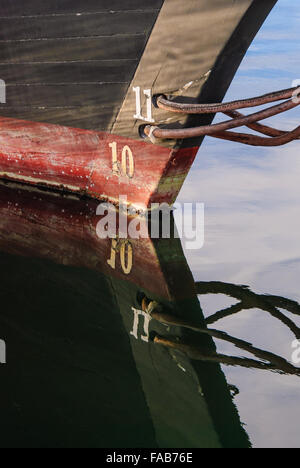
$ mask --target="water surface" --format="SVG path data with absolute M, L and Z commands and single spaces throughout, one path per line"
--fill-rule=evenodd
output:
M 256 293 L 282 296 L 300 302 L 299 278 L 300 274 L 300 223 L 299 219 L 300 193 L 300 176 L 299 143 L 295 142 L 283 148 L 255 148 L 206 138 L 179 198 L 182 201 L 203 201 L 206 207 L 205 246 L 196 256 L 194 252 L 185 251 L 196 281 L 218 281 L 248 286 Z M 298 377 L 283 376 L 257 370 L 223 367 L 228 381 L 238 387 L 240 392 L 235 401 L 254 447 L 300 447 L 298 424 L 300 413 L 300 389 Z M 227 100 L 262 94 L 272 90 L 288 88 L 300 77 L 299 61 L 300 43 L 300 12 L 298 3 L 291 0 L 281 0 L 276 6 L 252 45 L 227 95 Z M 218 322 L 218 327 L 263 348 L 276 352 L 291 361 L 291 344 L 295 337 L 288 328 L 268 313 L 258 308 L 252 308 Z M 237 302 L 223 295 L 200 296 L 201 303 L 206 316 Z M 298 107 L 290 113 L 270 119 L 270 124 L 282 129 L 292 129 L 299 125 L 300 112 Z M 300 325 L 299 315 L 284 311 L 296 324 Z M 219 343 L 219 351 L 228 351 L 228 347 Z

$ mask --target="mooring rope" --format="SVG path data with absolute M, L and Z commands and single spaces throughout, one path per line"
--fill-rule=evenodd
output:
M 183 114 L 213 114 L 220 112 L 232 118 L 231 119 L 217 124 L 208 125 L 197 127 L 177 129 L 163 128 L 157 126 L 145 125 L 142 132 L 154 142 L 158 139 L 183 139 L 207 136 L 238 142 L 254 146 L 280 146 L 300 138 L 300 126 L 291 131 L 283 131 L 259 124 L 259 121 L 275 116 L 300 106 L 300 88 L 295 87 L 257 97 L 227 103 L 207 104 L 189 104 L 176 102 L 161 95 L 155 98 L 155 103 L 157 107 L 171 112 Z M 255 107 L 282 100 L 285 102 L 267 108 L 245 116 L 236 110 L 239 109 Z M 265 137 L 244 133 L 239 133 L 227 131 L 245 126 L 266 136 Z
M 156 333 L 152 338 L 153 343 L 163 346 L 170 349 L 174 349 L 182 352 L 192 359 L 206 361 L 218 362 L 227 365 L 269 370 L 289 375 L 295 375 L 300 376 L 300 368 L 296 367 L 290 363 L 284 358 L 276 354 L 263 349 L 257 348 L 253 344 L 230 335 L 223 331 L 216 329 L 208 328 L 205 324 L 201 326 L 174 315 L 169 311 L 165 310 L 163 305 L 144 296 L 141 302 L 142 310 L 151 316 L 151 318 L 165 325 L 179 327 L 183 329 L 188 329 L 232 344 L 239 349 L 248 352 L 260 360 L 221 354 L 214 352 L 209 352 L 201 347 L 187 342 L 183 339 L 161 336 Z M 297 338 L 299 337 L 299 328 L 287 317 L 277 309 L 277 305 L 299 316 L 300 305 L 296 302 L 281 297 L 260 295 L 253 292 L 246 287 L 231 284 L 216 282 L 200 282 L 196 283 L 197 294 L 225 294 L 231 297 L 241 300 L 237 310 L 233 310 L 234 307 L 218 312 L 205 320 L 206 324 L 215 322 L 227 316 L 255 307 L 265 310 L 278 319 L 289 328 L 294 333 Z
M 165 96 L 161 95 L 156 98 L 156 105 L 160 108 L 169 111 L 186 114 L 206 114 L 224 112 L 263 105 L 269 103 L 275 102 L 292 98 L 297 90 L 296 87 L 267 94 L 257 97 L 225 103 L 205 104 L 190 104 L 180 103 L 167 99 Z

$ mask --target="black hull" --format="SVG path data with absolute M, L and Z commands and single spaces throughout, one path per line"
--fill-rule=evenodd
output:
M 48 122 L 88 129 L 107 130 L 112 120 L 116 117 L 139 62 L 162 4 L 164 0 L 153 0 L 144 3 L 139 0 L 105 1 L 73 1 L 45 2 L 31 0 L 27 2 L 2 1 L 0 7 L 0 77 L 6 82 L 8 89 L 7 105 L 0 110 L 1 115 L 28 120 Z
M 194 82 L 193 86 L 181 93 L 196 100 L 221 100 L 225 93 L 245 52 L 276 0 L 243 0 L 238 2 L 231 0 L 190 0 L 184 3 L 179 0 L 153 0 L 146 2 L 139 0 L 88 0 L 42 2 L 38 0 L 30 0 L 26 2 L 3 0 L 0 6 L 0 76 L 7 84 L 7 103 L 0 105 L 0 116 L 57 124 L 85 129 L 110 132 L 138 139 L 137 124 L 133 118 L 135 111 L 135 97 L 132 89 L 135 85 L 145 89 L 152 88 L 152 93 L 177 91 L 190 82 Z M 154 109 L 154 119 L 165 120 L 165 113 L 156 113 Z

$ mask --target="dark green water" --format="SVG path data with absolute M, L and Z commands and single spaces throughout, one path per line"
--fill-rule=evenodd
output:
M 192 275 L 186 262 L 179 239 L 132 241 L 133 258 L 131 272 L 125 274 L 116 260 L 116 270 L 108 267 L 111 239 L 99 240 L 96 235 L 93 210 L 84 202 L 2 185 L 0 189 L 1 220 L 0 224 L 1 294 L 0 335 L 6 344 L 6 363 L 0 365 L 1 447 L 154 447 L 174 448 L 211 447 L 247 447 L 251 445 L 239 418 L 228 383 L 216 357 L 214 341 L 208 335 L 190 330 L 187 326 L 206 327 Z M 163 318 L 151 316 L 143 308 L 143 296 L 147 302 L 156 301 L 156 309 Z M 167 347 L 155 342 L 155 337 L 169 341 Z M 187 351 L 175 347 L 179 342 L 188 347 Z M 75 221 L 73 213 L 82 213 Z M 182 327 L 180 320 L 187 321 Z
M 124 330 L 115 297 L 111 294 L 109 281 L 100 273 L 58 265 L 51 262 L 12 256 L 1 253 L 1 303 L 0 326 L 1 336 L 7 342 L 7 364 L 0 367 L 1 381 L 0 399 L 1 417 L 1 428 L 0 446 L 7 447 L 125 447 L 155 446 L 154 434 L 134 360 L 130 348 L 129 339 Z

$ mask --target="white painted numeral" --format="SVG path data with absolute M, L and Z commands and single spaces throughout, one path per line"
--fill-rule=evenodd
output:
M 117 151 L 117 143 L 115 142 L 111 143 L 109 145 L 110 149 L 111 147 L 112 155 L 112 168 L 113 174 L 118 175 L 120 174 L 118 162 Z
M 130 178 L 133 178 L 134 174 L 134 161 L 133 154 L 129 146 L 124 146 L 123 150 L 122 151 L 122 170 L 123 174 Z
M 151 89 L 149 89 L 143 90 L 143 93 L 146 98 L 146 110 L 147 114 L 145 118 L 142 114 L 141 97 L 141 89 L 138 85 L 137 87 L 133 87 L 133 91 L 136 95 L 136 113 L 133 117 L 138 120 L 142 120 L 150 123 L 154 123 L 155 122 L 153 118 L 152 117 L 152 93 Z
M 132 151 L 129 146 L 124 146 L 122 152 L 122 157 L 121 168 L 118 160 L 118 151 L 117 144 L 118 143 L 114 142 L 109 144 L 110 149 L 111 147 L 112 159 L 112 170 L 113 174 L 119 177 L 122 175 L 129 178 L 133 178 L 135 169 L 134 158 Z
M 144 319 L 144 323 L 143 327 L 144 335 L 140 335 L 142 336 L 140 337 L 142 341 L 149 342 L 149 325 L 151 320 L 151 316 L 148 314 L 140 310 L 138 310 L 132 307 L 132 310 L 134 314 L 133 328 L 131 332 L 130 333 L 135 339 L 139 339 L 138 334 L 139 322 L 139 318 L 141 315 Z
M 133 87 L 133 91 L 136 95 L 136 114 L 134 115 L 134 119 L 143 120 L 145 120 L 144 119 L 141 114 L 141 102 L 140 87 Z
M 112 240 L 111 251 L 111 256 L 109 260 L 107 260 L 108 265 L 113 269 L 115 270 L 116 268 L 116 258 L 117 246 L 118 244 L 116 239 L 114 239 Z
M 124 241 L 119 241 L 121 247 L 118 247 L 118 242 L 116 239 L 112 239 L 111 252 L 111 257 L 107 262 L 110 267 L 115 270 L 116 268 L 116 258 L 118 250 L 120 253 L 120 261 L 122 270 L 124 274 L 128 275 L 131 273 L 133 266 L 133 248 L 130 242 L 126 240 Z
M 132 245 L 128 242 L 123 242 L 121 246 L 120 251 L 121 266 L 124 273 L 124 274 L 129 275 L 131 272 L 133 265 L 133 250 Z

